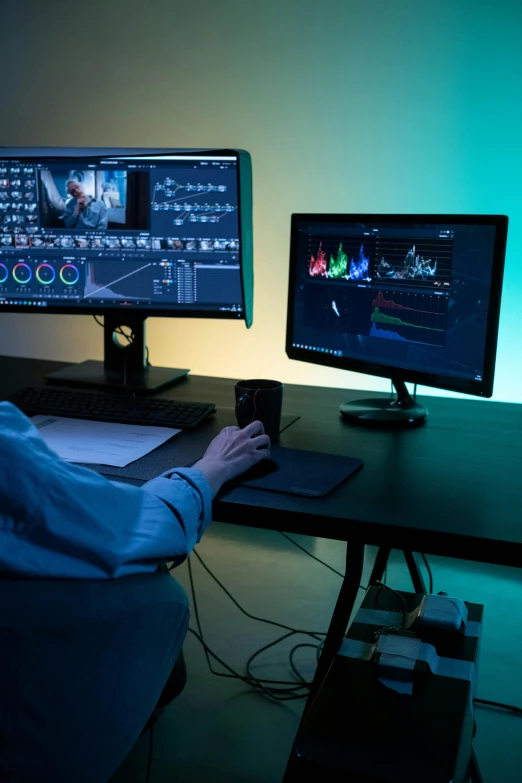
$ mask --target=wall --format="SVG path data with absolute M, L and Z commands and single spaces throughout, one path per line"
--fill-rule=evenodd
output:
M 519 299 L 522 294 L 521 155 L 522 100 L 520 91 L 522 10 L 517 1 L 409 0 L 258 0 L 111 2 L 92 1 L 87 5 L 51 0 L 45 3 L 20 0 L 3 11 L 1 61 L 4 76 L 0 120 L 0 145 L 171 146 L 242 147 L 252 152 L 254 171 L 256 288 L 254 326 L 248 333 L 240 323 L 154 319 L 149 324 L 149 343 L 152 363 L 191 367 L 193 372 L 223 376 L 277 377 L 288 382 L 363 388 L 388 388 L 384 380 L 287 360 L 284 341 L 290 214 L 294 211 L 506 212 L 511 219 L 494 398 L 522 402 Z M 101 357 L 101 332 L 90 318 L 0 315 L 0 353 L 69 360 Z

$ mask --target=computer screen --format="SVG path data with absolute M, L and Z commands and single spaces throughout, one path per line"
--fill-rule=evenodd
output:
M 502 216 L 422 215 L 303 215 L 292 216 L 290 278 L 288 308 L 287 353 L 293 358 L 485 396 L 491 396 L 507 228 L 507 218 Z
M 0 310 L 102 313 L 122 307 L 145 311 L 150 315 L 170 315 L 245 319 L 244 266 L 251 264 L 251 183 L 242 174 L 251 172 L 249 155 L 232 150 L 130 155 L 96 153 L 29 156 L 7 156 L 0 148 Z M 241 210 L 242 199 L 250 208 Z

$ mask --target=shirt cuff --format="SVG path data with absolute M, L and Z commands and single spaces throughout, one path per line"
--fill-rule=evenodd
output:
M 212 517 L 212 491 L 208 482 L 200 470 L 196 468 L 172 468 L 143 485 L 143 489 L 153 493 L 175 508 L 177 499 L 179 502 L 179 485 L 176 479 L 178 478 L 190 486 L 198 501 L 199 511 L 199 521 L 197 533 L 197 542 L 199 542 Z

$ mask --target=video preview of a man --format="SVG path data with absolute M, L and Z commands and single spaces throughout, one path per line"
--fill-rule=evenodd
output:
M 40 219 L 42 229 L 66 229 L 72 231 L 138 230 L 150 230 L 149 172 L 129 172 L 122 170 L 66 170 L 60 167 L 54 167 L 39 170 L 40 190 Z
M 69 197 L 66 201 L 63 216 L 64 226 L 69 229 L 104 230 L 108 229 L 108 210 L 104 202 L 88 195 L 78 180 L 70 179 L 66 182 L 67 193 Z

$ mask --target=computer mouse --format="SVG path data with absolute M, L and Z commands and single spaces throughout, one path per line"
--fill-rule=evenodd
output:
M 267 459 L 264 459 L 242 474 L 239 478 L 241 482 L 262 478 L 272 473 L 276 472 L 279 468 L 276 462 L 271 458 Z

